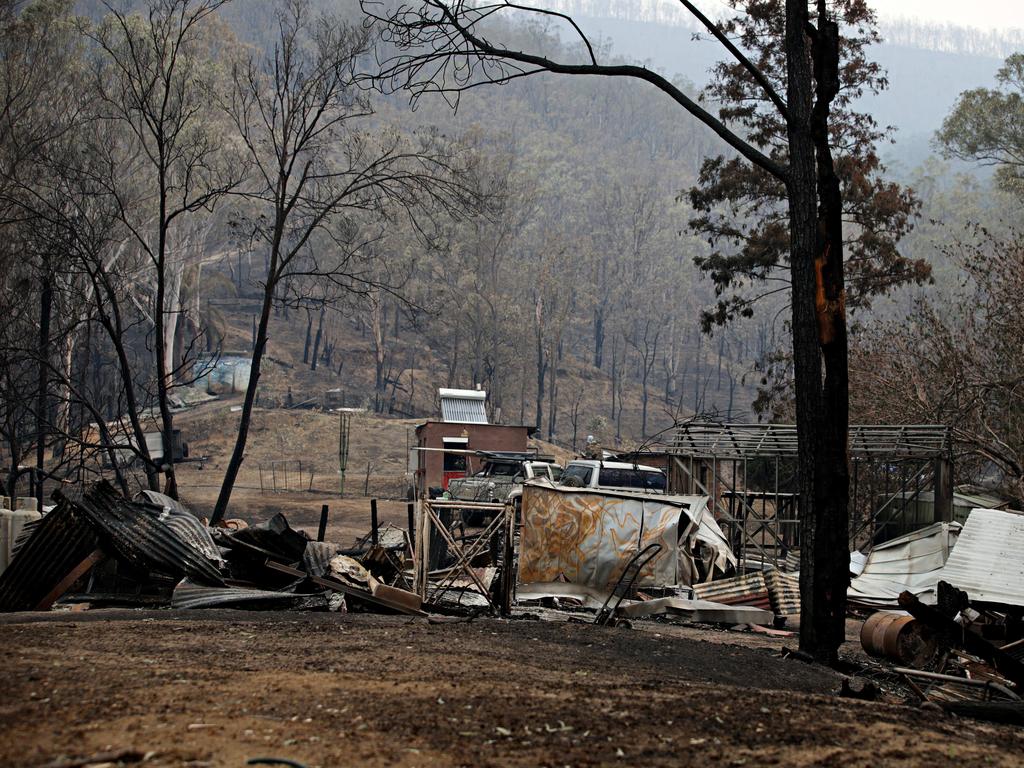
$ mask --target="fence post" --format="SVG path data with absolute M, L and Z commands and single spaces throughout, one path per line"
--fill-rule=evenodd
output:
M 378 520 L 377 499 L 373 498 L 370 502 L 371 514 L 371 542 L 373 547 L 377 547 L 379 543 Z
M 321 513 L 318 532 L 317 541 L 323 542 L 325 538 L 326 530 L 328 519 L 329 508 L 327 504 L 323 504 L 321 508 Z

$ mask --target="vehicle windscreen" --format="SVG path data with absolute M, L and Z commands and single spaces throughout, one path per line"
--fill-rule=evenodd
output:
M 561 474 L 560 483 L 567 485 L 575 485 L 579 487 L 588 487 L 593 473 L 593 468 L 585 465 L 571 465 Z
M 650 491 L 664 491 L 666 487 L 666 476 L 659 471 L 635 469 L 612 468 L 602 467 L 599 476 L 599 487 L 629 488 Z
M 514 476 L 521 473 L 520 463 L 514 462 L 493 462 L 488 464 L 486 474 L 490 476 Z

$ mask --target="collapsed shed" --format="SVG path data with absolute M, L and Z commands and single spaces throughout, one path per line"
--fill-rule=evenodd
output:
M 692 585 L 724 573 L 736 563 L 727 541 L 708 509 L 708 499 L 704 496 L 677 496 L 602 489 L 598 491 L 560 486 L 534 481 L 524 485 L 518 582 L 533 583 L 566 582 L 604 589 L 614 584 L 636 553 L 652 543 L 661 544 L 661 551 L 643 567 L 634 583 L 639 587 L 667 588 Z

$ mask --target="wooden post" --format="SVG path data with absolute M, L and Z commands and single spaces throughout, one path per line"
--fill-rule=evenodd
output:
M 953 497 L 954 493 L 952 463 L 950 459 L 945 456 L 935 460 L 933 476 L 934 494 L 934 522 L 951 522 L 953 518 Z
M 351 423 L 351 413 L 343 411 L 340 413 L 339 430 L 339 466 L 340 480 L 339 495 L 344 497 L 345 487 L 345 477 L 349 452 L 349 442 Z
M 323 542 L 325 539 L 326 530 L 328 519 L 329 508 L 327 504 L 322 504 L 317 540 L 319 542 Z
M 415 550 L 416 537 L 415 530 L 415 504 L 410 502 L 407 506 L 408 524 L 408 531 L 411 547 Z
M 371 514 L 371 542 L 373 547 L 377 547 L 379 543 L 378 520 L 377 499 L 373 498 L 370 502 Z
M 420 545 L 416 551 L 418 564 L 417 572 L 417 582 L 416 586 L 421 598 L 425 600 L 427 595 L 427 576 L 429 572 L 429 536 L 430 526 L 427 502 L 421 499 L 417 501 L 417 511 L 419 531 L 418 536 Z
M 515 583 L 514 562 L 514 535 L 516 527 L 514 504 L 507 503 L 502 513 L 505 517 L 504 532 L 504 543 L 502 559 L 502 574 L 499 612 L 504 616 L 510 616 Z
M 44 611 L 49 609 L 55 601 L 65 594 L 75 582 L 105 557 L 105 553 L 100 549 L 96 549 L 70 571 L 36 606 L 35 611 Z

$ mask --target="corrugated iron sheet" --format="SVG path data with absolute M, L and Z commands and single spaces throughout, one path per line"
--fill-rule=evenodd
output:
M 140 492 L 136 497 L 137 500 L 141 496 L 143 500 L 147 501 L 152 504 L 174 512 L 184 513 L 188 512 L 187 508 L 179 501 L 165 494 L 147 489 Z
M 17 611 L 34 610 L 56 585 L 97 548 L 99 540 L 89 520 L 67 502 L 63 502 L 34 525 L 33 533 L 20 546 L 9 565 L 0 576 L 0 611 Z
M 223 579 L 215 566 L 201 553 L 182 541 L 171 528 L 158 520 L 156 508 L 146 504 L 136 504 L 125 500 L 107 481 L 101 481 L 84 494 L 76 491 L 59 491 L 60 496 L 91 521 L 104 540 L 126 561 L 142 569 L 152 570 L 181 578 L 187 575 L 197 582 L 223 586 Z
M 1024 513 L 977 508 L 972 510 L 940 575 L 941 579 L 966 592 L 972 600 L 1024 607 Z
M 697 585 L 693 587 L 694 598 L 728 605 L 746 605 L 753 606 L 767 610 L 772 610 L 772 605 L 764 572 L 757 572 Z
M 42 518 L 36 518 L 25 523 L 12 545 L 11 556 L 13 558 L 17 554 L 32 535 L 40 523 Z
M 327 542 L 310 541 L 306 545 L 302 560 L 303 564 L 303 570 L 307 573 L 314 576 L 324 576 L 330 572 L 330 560 L 339 553 L 337 545 Z
M 159 515 L 157 519 L 173 531 L 181 541 L 196 550 L 218 567 L 223 564 L 224 560 L 219 549 L 214 542 L 208 528 L 197 518 L 186 510 L 178 511 L 165 509 Z
M 184 580 L 174 588 L 170 607 L 178 609 L 194 609 L 232 606 L 253 608 L 264 607 L 277 609 L 288 608 L 326 608 L 328 600 L 324 593 L 310 594 L 302 594 L 235 587 L 213 587 L 197 584 Z
M 787 574 L 777 570 L 772 570 L 765 573 L 765 579 L 773 612 L 779 616 L 787 617 L 799 615 L 801 606 L 800 595 L 799 577 L 791 574 Z

